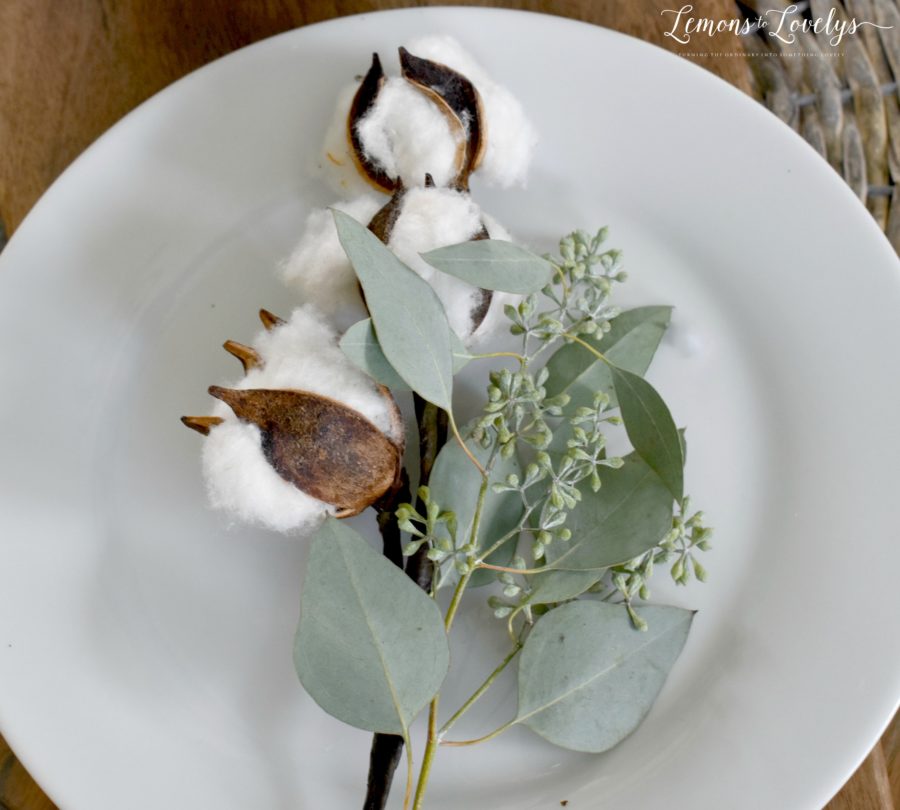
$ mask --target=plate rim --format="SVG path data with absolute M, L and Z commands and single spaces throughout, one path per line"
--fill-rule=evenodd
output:
M 59 188 L 71 182 L 71 177 L 86 166 L 127 128 L 140 125 L 141 118 L 153 115 L 160 99 L 179 93 L 184 84 L 195 81 L 199 75 L 214 74 L 222 62 L 232 63 L 245 56 L 245 52 L 270 48 L 274 41 L 314 35 L 321 26 L 336 27 L 353 20 L 396 15 L 429 17 L 445 10 L 475 16 L 550 18 L 557 24 L 594 28 L 605 36 L 624 38 L 639 48 L 644 47 L 666 55 L 672 64 L 689 65 L 695 80 L 704 82 L 718 94 L 726 87 L 725 95 L 744 98 L 742 105 L 748 111 L 755 106 L 759 122 L 767 121 L 766 127 L 776 121 L 782 136 L 789 132 L 808 157 L 821 162 L 821 157 L 798 133 L 782 122 L 760 104 L 708 70 L 653 43 L 594 24 L 546 13 L 515 9 L 450 5 L 393 9 L 359 13 L 320 21 L 285 31 L 249 44 L 208 62 L 161 89 L 130 111 L 103 133 L 75 158 L 44 192 L 11 235 L 0 257 L 0 271 L 9 276 L 12 264 L 30 232 L 53 204 Z M 5 703 L 0 699 L 0 729 L 18 758 L 32 774 L 42 774 L 38 784 L 53 786 L 47 792 L 54 800 L 57 788 L 41 766 L 39 752 L 23 749 L 20 754 L 15 727 Z M 851 199 L 859 222 L 865 221 L 870 233 L 878 235 L 886 258 L 898 259 L 888 241 L 866 209 L 837 173 L 833 173 L 833 188 L 840 189 L 848 203 Z M 900 692 L 894 698 L 892 711 L 879 725 L 880 730 L 861 753 L 857 749 L 853 767 L 839 780 L 832 778 L 829 782 L 836 785 L 826 798 L 834 795 L 866 758 L 900 706 Z

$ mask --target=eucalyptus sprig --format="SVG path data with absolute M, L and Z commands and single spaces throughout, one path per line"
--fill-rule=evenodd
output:
M 653 568 L 671 561 L 671 576 L 680 584 L 707 577 L 695 554 L 708 548 L 710 531 L 683 495 L 685 442 L 660 394 L 643 378 L 670 320 L 670 307 L 643 307 L 623 312 L 610 301 L 616 285 L 625 280 L 620 251 L 605 249 L 606 229 L 592 236 L 578 230 L 561 240 L 558 257 L 540 257 L 507 242 L 484 240 L 440 249 L 422 257 L 442 272 L 522 296 L 504 309 L 518 350 L 473 356 L 458 344 L 431 289 L 356 221 L 335 213 L 338 233 L 363 287 L 372 319 L 347 332 L 346 355 L 382 384 L 407 387 L 446 413 L 453 435 L 441 449 L 415 503 L 400 503 L 394 516 L 407 538 L 402 552 L 434 567 L 426 593 L 346 527 L 330 520 L 314 539 L 295 649 L 298 675 L 309 693 L 327 711 L 360 729 L 402 736 L 408 753 L 405 807 L 421 808 L 438 748 L 480 744 L 519 723 L 566 749 L 604 752 L 632 732 L 649 709 L 686 640 L 694 613 L 677 607 L 646 605 Z M 447 671 L 448 637 L 467 590 L 480 585 L 492 587 L 487 602 L 494 616 L 505 621 L 510 649 L 477 690 L 440 724 L 440 691 Z M 449 732 L 513 661 L 518 661 L 518 709 L 514 717 L 476 740 L 449 740 Z M 453 412 L 453 374 L 465 363 L 501 357 L 512 365 L 490 370 L 481 413 L 460 430 Z M 416 780 L 408 728 L 427 703 L 427 741 Z M 610 456 L 613 438 L 630 442 L 631 452 Z M 439 611 L 436 593 L 453 586 L 447 610 Z

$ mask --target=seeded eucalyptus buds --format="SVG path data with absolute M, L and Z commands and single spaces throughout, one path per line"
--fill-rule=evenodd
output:
M 224 348 L 240 360 L 246 373 L 232 388 L 213 386 L 208 391 L 218 400 L 210 417 L 183 417 L 183 423 L 207 436 L 203 451 L 203 468 L 211 504 L 244 521 L 262 524 L 280 531 L 313 529 L 325 516 L 349 517 L 380 501 L 398 482 L 403 448 L 402 418 L 390 393 L 350 365 L 336 343 L 336 335 L 310 305 L 297 309 L 287 323 L 264 311 L 260 314 L 266 328 L 249 347 L 228 340 Z

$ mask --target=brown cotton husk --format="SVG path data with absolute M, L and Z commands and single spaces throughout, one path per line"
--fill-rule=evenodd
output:
M 229 339 L 223 344 L 223 348 L 241 362 L 245 373 L 252 369 L 262 365 L 262 360 L 259 354 L 253 348 Z
M 259 309 L 259 317 L 264 327 L 268 331 L 270 331 L 276 327 L 284 324 L 285 320 L 265 309 Z
M 204 435 L 209 435 L 210 429 L 215 426 L 220 424 L 224 421 L 221 417 L 209 416 L 184 416 L 180 419 L 185 426 Z
M 393 229 L 401 213 L 403 200 L 407 190 L 401 184 L 391 198 L 370 220 L 367 227 L 379 240 L 388 246 Z M 476 304 L 471 312 L 471 329 L 473 333 L 479 328 L 487 315 L 494 295 L 490 290 L 480 289 L 480 294 Z M 482 223 L 480 230 L 471 237 L 470 241 L 478 241 L 491 238 L 486 228 Z M 435 187 L 430 174 L 425 174 L 425 188 Z M 360 284 L 359 293 L 365 303 L 365 297 Z
M 471 314 L 473 334 L 480 327 L 488 313 L 493 297 L 492 291 L 481 288 L 478 302 Z M 483 225 L 478 233 L 474 235 L 470 241 L 479 241 L 489 239 L 490 236 L 485 226 Z
M 363 79 L 352 101 L 347 120 L 347 132 L 354 160 L 361 175 L 378 190 L 390 193 L 396 188 L 398 181 L 388 175 L 384 168 L 366 157 L 358 133 L 357 124 L 369 111 L 375 103 L 385 80 L 385 76 L 377 53 L 373 53 L 372 64 Z
M 463 151 L 460 158 L 458 174 L 454 186 L 463 190 L 468 189 L 470 175 L 481 163 L 487 144 L 482 101 L 476 88 L 469 79 L 445 65 L 415 56 L 401 46 L 399 52 L 402 76 L 437 104 L 447 117 L 453 128 L 461 126 L 466 136 L 462 145 Z
M 379 429 L 356 411 L 330 398 L 304 391 L 255 389 L 228 389 L 211 385 L 209 393 L 227 404 L 239 419 L 258 426 L 262 434 L 262 450 L 268 461 L 281 477 L 308 494 L 339 509 L 336 517 L 351 517 L 377 501 L 394 486 L 399 476 L 401 452 Z
M 403 198 L 407 192 L 401 183 L 386 204 L 378 210 L 369 222 L 367 227 L 383 244 L 388 244 L 393 227 L 401 212 Z

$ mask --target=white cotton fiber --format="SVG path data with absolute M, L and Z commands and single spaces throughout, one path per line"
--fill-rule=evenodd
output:
M 483 161 L 476 174 L 484 178 L 488 183 L 502 187 L 524 185 L 538 136 L 518 100 L 504 87 L 495 82 L 475 60 L 450 36 L 428 36 L 411 41 L 406 47 L 413 54 L 445 65 L 467 77 L 476 87 L 482 99 L 484 111 L 487 146 Z
M 314 304 L 341 326 L 345 327 L 366 316 L 358 288 L 356 275 L 339 241 L 331 209 L 316 209 L 309 214 L 300 240 L 290 257 L 281 266 L 281 277 L 288 285 L 299 292 L 303 300 Z M 347 202 L 335 203 L 332 207 L 341 210 L 366 225 L 385 202 L 372 195 L 366 195 Z
M 386 80 L 372 108 L 357 124 L 357 131 L 366 157 L 380 164 L 391 178 L 401 178 L 404 186 L 409 187 L 424 185 L 425 174 L 430 172 L 436 185 L 441 186 L 449 184 L 457 175 L 456 155 L 464 134 L 459 130 L 453 132 L 447 117 L 434 102 L 402 78 L 393 77 Z
M 395 254 L 433 287 L 444 306 L 451 327 L 464 342 L 468 343 L 489 333 L 502 317 L 502 303 L 512 301 L 511 297 L 504 294 L 493 293 L 491 306 L 482 324 L 473 332 L 472 314 L 482 300 L 482 293 L 478 288 L 432 267 L 421 258 L 420 254 L 434 249 L 468 241 L 485 227 L 490 238 L 512 241 L 508 232 L 491 217 L 483 213 L 469 194 L 449 189 L 433 188 L 415 188 L 408 191 L 403 198 L 399 215 L 394 225 L 388 244 Z
M 287 323 L 257 335 L 252 345 L 263 360 L 263 366 L 251 370 L 231 387 L 243 389 L 257 388 L 302 390 L 330 397 L 358 411 L 393 440 L 402 444 L 403 427 L 394 407 L 379 390 L 374 382 L 350 363 L 338 346 L 336 334 L 312 305 L 296 309 Z M 265 526 L 278 531 L 311 531 L 325 516 L 335 514 L 335 508 L 304 493 L 279 476 L 263 455 L 259 427 L 239 421 L 226 404 L 217 400 L 212 413 L 226 421 L 211 428 L 203 446 L 202 463 L 210 505 L 228 512 L 241 521 Z
M 348 113 L 359 84 L 353 83 L 343 88 L 339 93 L 331 121 L 327 129 L 321 153 L 318 157 L 318 171 L 341 196 L 350 196 L 372 191 L 373 187 L 360 173 L 353 155 L 348 135 Z
M 394 441 L 403 441 L 402 428 L 398 436 L 393 418 L 393 409 L 372 379 L 350 362 L 338 344 L 338 335 L 313 305 L 304 305 L 294 311 L 287 323 L 269 331 L 263 330 L 256 337 L 252 345 L 264 360 L 263 366 L 252 370 L 238 383 L 238 388 L 261 388 L 302 390 L 332 398 L 359 412 Z
M 214 410 L 227 421 L 212 428 L 203 445 L 202 464 L 210 506 L 226 512 L 242 523 L 262 526 L 281 532 L 297 531 L 307 533 L 315 529 L 326 516 L 335 514 L 336 508 L 314 498 L 295 487 L 279 475 L 266 459 L 260 448 L 260 431 L 258 427 L 238 421 L 221 402 Z
M 390 234 L 388 245 L 398 257 L 432 286 L 443 304 L 451 327 L 464 341 L 473 333 L 471 314 L 481 297 L 480 291 L 471 285 L 437 270 L 426 263 L 419 254 L 437 248 L 467 241 L 481 230 L 482 224 L 480 209 L 467 194 L 444 188 L 412 188 L 404 195 L 399 215 Z

